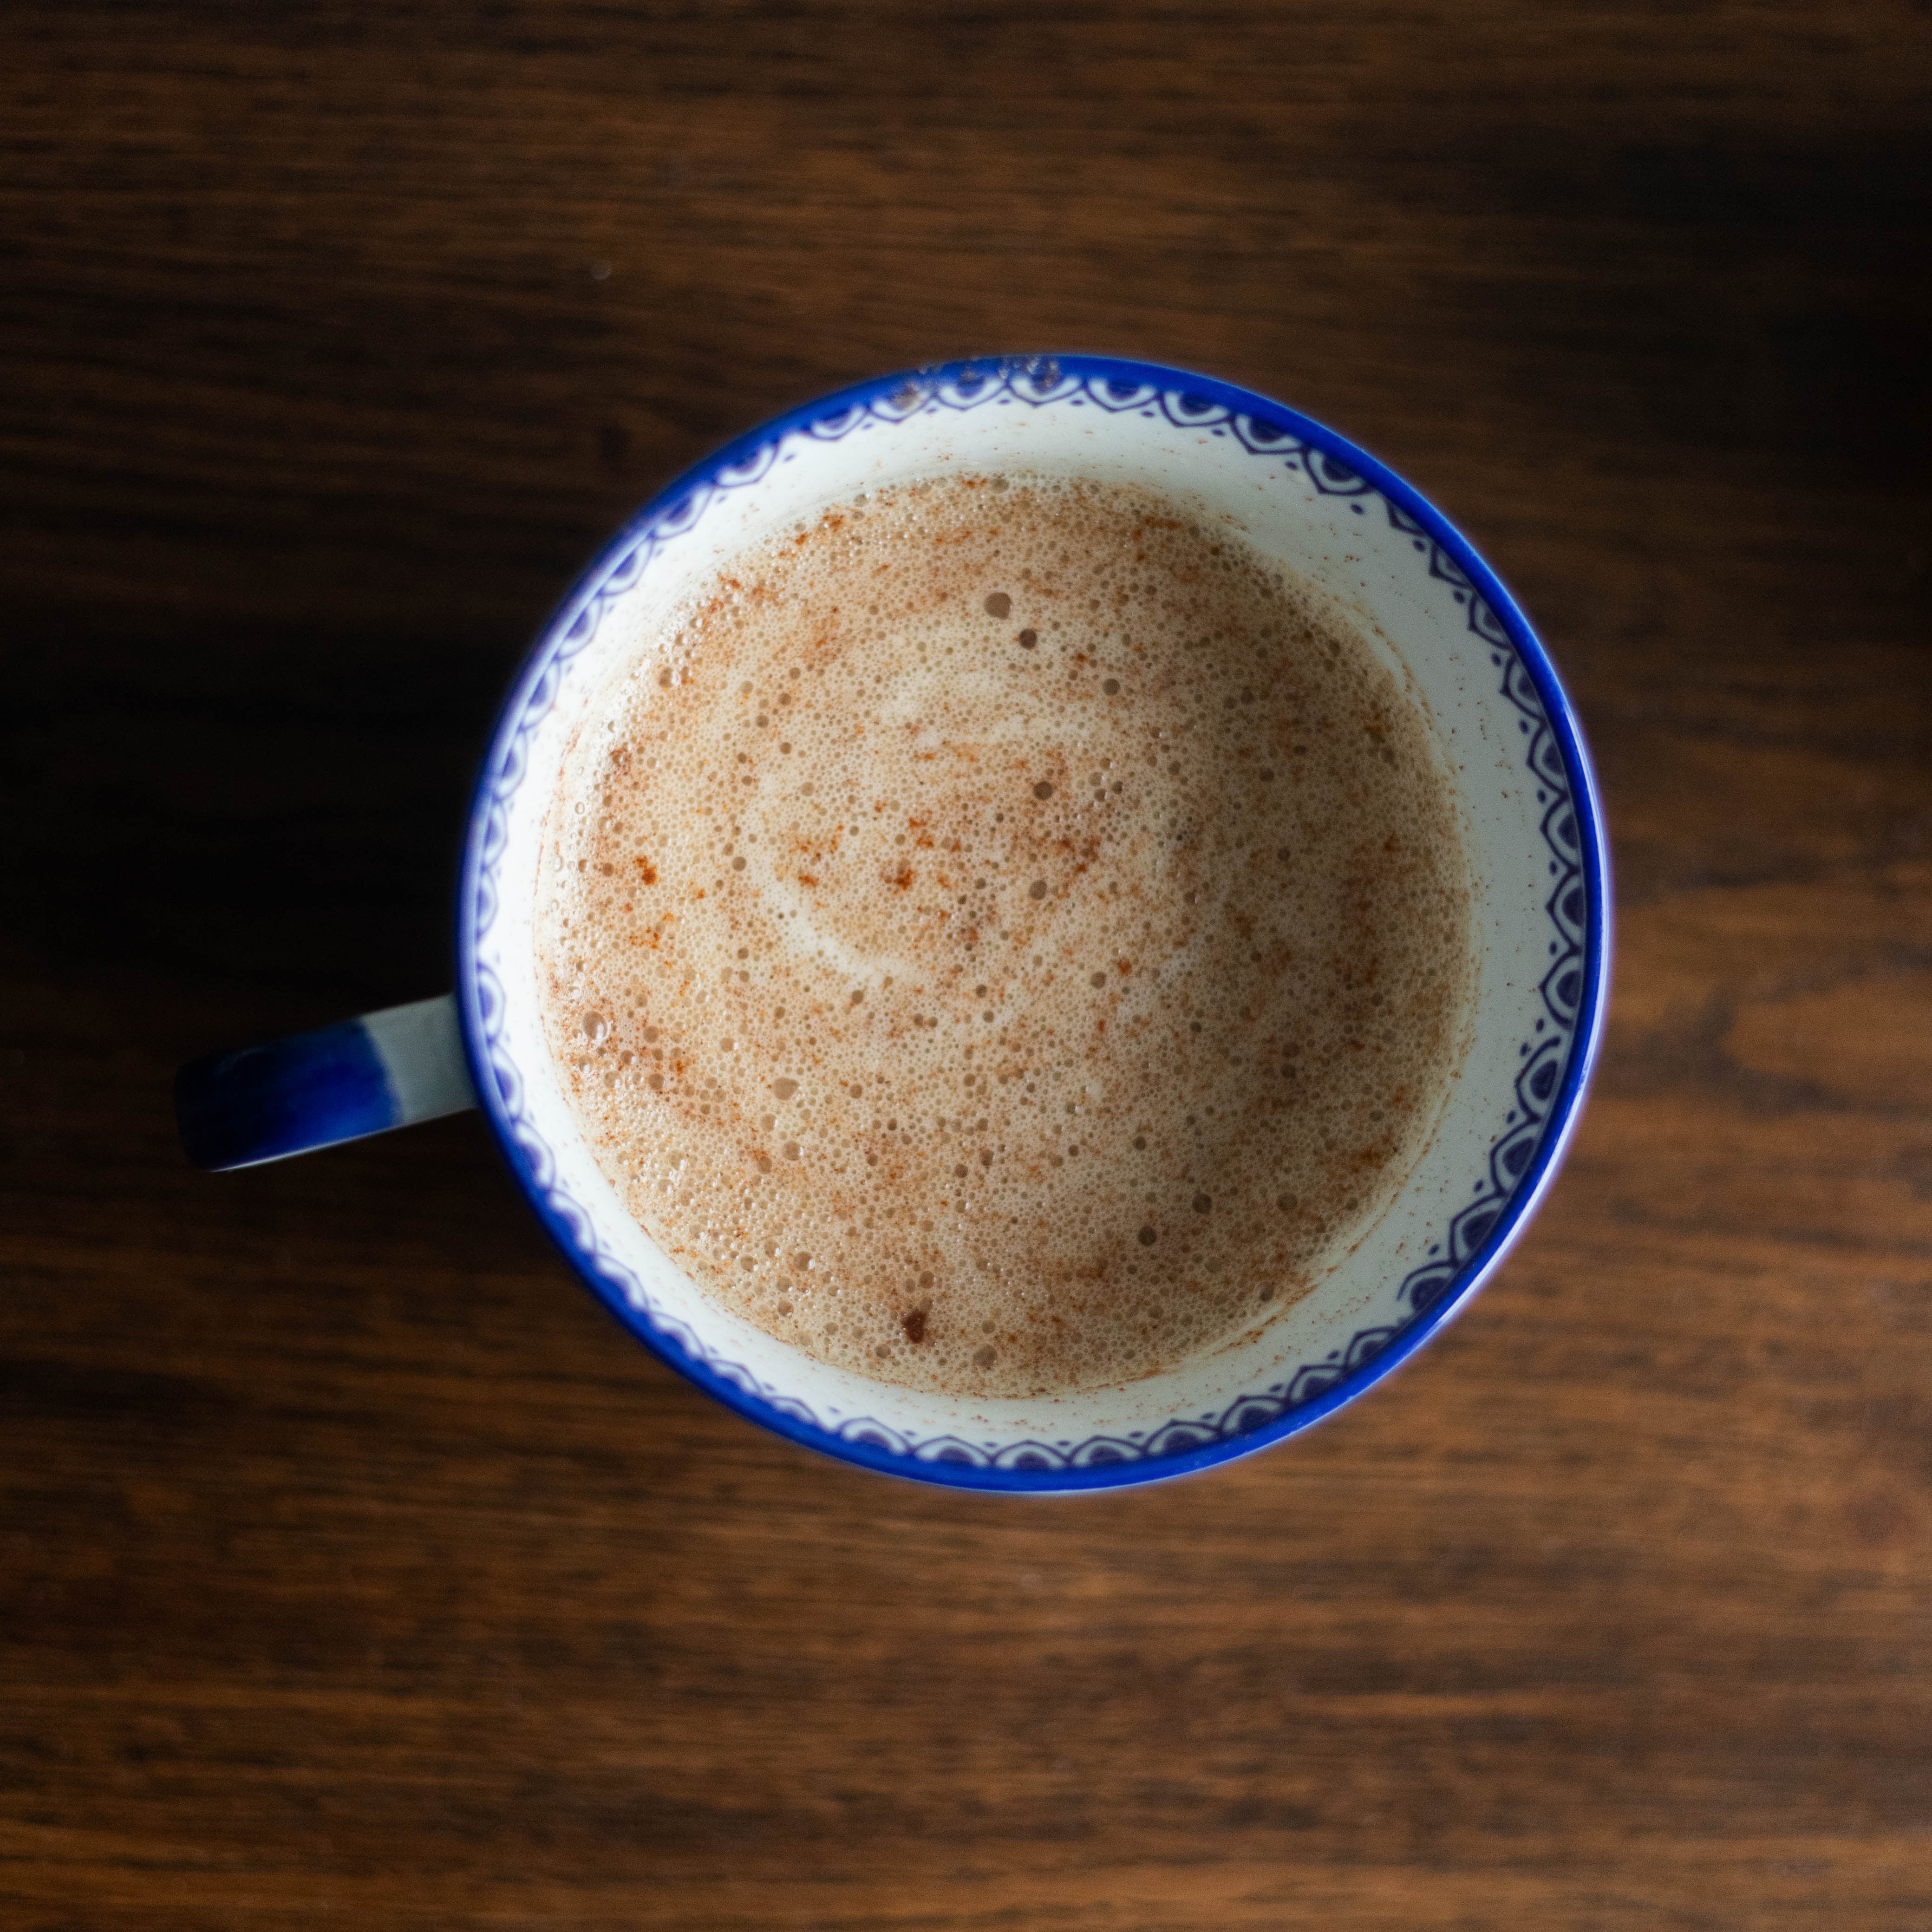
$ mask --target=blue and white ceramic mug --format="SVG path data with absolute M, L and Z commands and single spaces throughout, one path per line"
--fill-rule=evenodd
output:
M 474 795 L 458 889 L 455 993 L 184 1069 L 177 1100 L 189 1154 L 208 1168 L 244 1166 L 476 1105 L 484 1108 L 517 1182 L 572 1265 L 639 1339 L 718 1400 L 784 1436 L 873 1469 L 968 1488 L 1040 1492 L 1132 1484 L 1202 1468 L 1300 1430 L 1364 1391 L 1436 1332 L 1492 1273 L 1546 1192 L 1576 1123 L 1600 1036 L 1610 954 L 1607 854 L 1596 785 L 1572 710 L 1525 617 L 1466 539 L 1414 490 L 1332 432 L 1274 401 L 1216 380 L 1141 363 L 1072 356 L 950 364 L 863 383 L 754 430 L 676 480 L 632 520 L 582 575 L 528 657 L 499 716 Z M 736 551 L 859 490 L 944 469 L 1028 470 L 1138 481 L 1237 521 L 1252 542 L 1366 616 L 1365 633 L 1400 661 L 1426 700 L 1456 784 L 1478 889 L 1472 1042 L 1437 1132 L 1402 1192 L 1314 1287 L 1250 1340 L 1135 1384 L 1048 1399 L 977 1402 L 914 1392 L 824 1366 L 705 1297 L 626 1214 L 584 1144 L 545 1046 L 538 1009 L 533 924 L 540 829 L 564 751 L 605 677 L 668 610 Z

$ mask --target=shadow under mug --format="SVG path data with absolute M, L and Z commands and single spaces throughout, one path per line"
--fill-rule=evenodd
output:
M 1130 1484 L 1200 1469 L 1299 1431 L 1364 1391 L 1440 1329 L 1492 1273 L 1547 1190 L 1576 1123 L 1600 1038 L 1609 962 L 1609 861 L 1597 787 L 1571 707 L 1523 614 L 1463 537 L 1411 487 L 1334 433 L 1282 405 L 1226 383 L 1157 365 L 1070 355 L 952 364 L 872 380 L 792 412 L 740 438 L 680 477 L 638 512 L 582 574 L 529 655 L 497 718 L 473 796 L 458 886 L 455 993 L 190 1065 L 177 1080 L 177 1109 L 189 1157 L 209 1169 L 244 1166 L 480 1105 L 519 1186 L 570 1263 L 634 1335 L 716 1399 L 785 1437 L 872 1469 L 962 1487 L 1034 1492 Z M 938 472 L 1004 470 L 1138 482 L 1241 527 L 1250 542 L 1365 616 L 1364 632 L 1426 700 L 1462 812 L 1476 888 L 1472 1042 L 1434 1136 L 1396 1197 L 1310 1289 L 1252 1337 L 1132 1384 L 1036 1400 L 978 1402 L 921 1394 L 834 1370 L 757 1329 L 700 1292 L 627 1214 L 584 1145 L 546 1050 L 538 1003 L 533 921 L 540 830 L 563 754 L 604 678 L 648 643 L 658 621 L 732 554 L 862 490 Z

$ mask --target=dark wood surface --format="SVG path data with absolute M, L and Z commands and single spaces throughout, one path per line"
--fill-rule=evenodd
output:
M 1196 1928 L 1922 1928 L 1932 1923 L 1932 20 L 1924 5 L 1100 4 L 93 8 L 31 0 L 0 14 L 0 1924 L 43 1932 L 674 1928 L 700 1932 L 1196 1932 Z M 774 410 L 881 368 L 1010 347 L 1096 348 L 1193 364 L 1285 397 L 1382 454 L 1458 518 L 1524 597 L 1578 696 L 1603 769 L 1619 866 L 1622 950 L 1607 1059 L 1568 1172 L 1530 1238 L 1463 1321 L 1385 1388 L 1306 1438 L 1194 1482 L 1048 1505 L 923 1492 L 798 1453 L 714 1408 L 626 1340 L 547 1249 L 472 1117 L 256 1173 L 203 1178 L 175 1152 L 167 1083 L 189 1054 L 441 989 L 461 794 L 499 689 L 549 604 L 610 525 L 675 469 Z

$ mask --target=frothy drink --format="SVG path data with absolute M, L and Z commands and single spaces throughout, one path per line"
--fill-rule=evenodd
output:
M 1224 529 L 1136 486 L 970 475 L 882 489 L 739 556 L 612 681 L 572 748 L 550 810 L 539 886 L 540 964 L 549 1044 L 591 1149 L 630 1214 L 705 1291 L 760 1328 L 836 1366 L 905 1387 L 990 1398 L 1130 1382 L 1248 1334 L 1304 1292 L 1390 1200 L 1424 1148 L 1460 1056 L 1469 983 L 1470 892 L 1452 790 L 1419 704 L 1338 609 Z

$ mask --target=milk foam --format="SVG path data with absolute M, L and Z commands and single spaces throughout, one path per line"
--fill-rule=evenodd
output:
M 1469 982 L 1469 890 L 1455 807 L 1420 710 L 1340 611 L 1245 543 L 1136 487 L 968 476 L 881 490 L 739 556 L 602 692 L 567 760 L 547 824 L 537 920 L 548 1040 L 590 1147 L 632 1215 L 704 1290 L 758 1325 L 831 1364 L 908 1388 L 988 1396 L 1033 1395 L 1131 1381 L 1249 1334 L 1306 1290 L 1394 1196 L 1424 1145 L 1457 1062 Z

